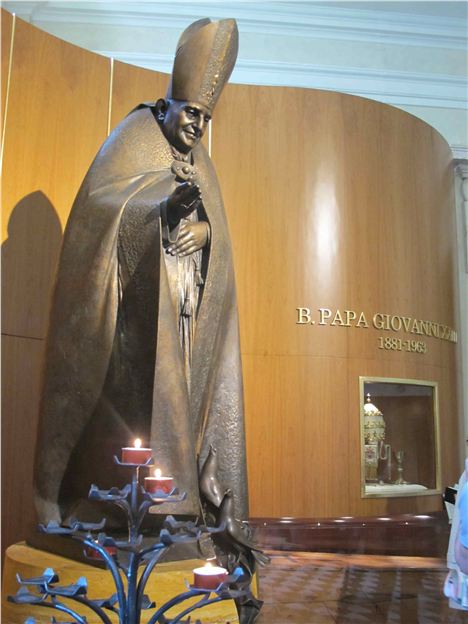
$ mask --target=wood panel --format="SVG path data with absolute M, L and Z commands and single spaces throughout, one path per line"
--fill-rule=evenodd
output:
M 35 524 L 35 516 L 32 492 L 32 473 L 37 424 L 40 380 L 40 363 L 42 359 L 44 340 L 2 336 L 2 367 L 3 377 L 2 408 L 2 507 L 7 513 L 2 514 L 2 548 L 25 538 Z
M 318 517 L 347 514 L 350 502 L 347 487 L 347 471 L 345 467 L 349 465 L 349 451 L 348 444 L 350 423 L 341 417 L 347 401 L 347 364 L 345 359 L 303 357 L 295 358 L 278 355 L 257 355 L 245 354 L 243 358 L 247 421 L 246 422 L 250 496 L 250 515 L 255 516 L 301 516 Z
M 3 394 L 2 442 L 3 508 L 8 510 L 2 525 L 4 546 L 25 538 L 34 521 L 32 494 L 32 473 L 39 399 L 39 385 L 44 337 L 46 333 L 50 296 L 62 234 L 74 197 L 90 163 L 106 134 L 110 72 L 108 60 L 61 41 L 17 19 L 15 30 L 4 153 L 2 196 L 3 200 L 2 288 L 3 344 L 2 358 Z M 3 50 L 7 46 L 8 28 L 2 31 Z
M 295 326 L 295 307 L 315 303 L 317 282 L 322 291 L 322 300 L 332 307 L 337 306 L 346 287 L 346 274 L 336 262 L 338 249 L 344 247 L 345 225 L 338 211 L 344 190 L 345 169 L 338 162 L 334 168 L 333 160 L 343 141 L 345 127 L 338 124 L 330 133 L 325 130 L 327 116 L 332 114 L 323 98 L 316 101 L 309 111 L 305 90 L 261 87 L 231 86 L 227 96 L 215 112 L 212 136 L 213 156 L 221 183 L 232 234 L 237 279 L 240 286 L 239 300 L 243 349 L 248 354 L 308 354 L 346 356 L 347 333 L 326 330 L 315 333 L 313 352 L 309 342 Z M 306 122 L 310 136 L 310 146 L 306 145 Z M 335 100 L 335 116 L 339 118 L 339 106 Z M 319 263 L 322 268 L 320 272 L 315 271 Z M 319 154 L 316 143 L 323 147 Z
M 5 137 L 3 183 L 3 239 L 13 237 L 7 243 L 23 256 L 15 255 L 15 263 L 19 263 L 17 271 L 21 276 L 30 273 L 32 260 L 40 254 L 44 272 L 33 270 L 36 280 L 30 281 L 13 277 L 4 292 L 3 329 L 6 333 L 41 338 L 45 336 L 51 267 L 56 258 L 55 234 L 51 236 L 54 242 L 50 250 L 50 256 L 46 258 L 50 235 L 46 231 L 50 223 L 55 233 L 57 221 L 64 227 L 74 198 L 86 171 L 106 133 L 109 84 L 109 60 L 59 40 L 17 19 L 9 98 L 8 124 Z M 27 288 L 32 288 L 35 292 L 32 298 Z M 35 306 L 21 304 L 33 301 Z
M 116 61 L 114 63 L 111 115 L 111 130 L 136 106 L 142 102 L 152 102 L 165 97 L 168 85 L 169 75 L 133 66 Z
M 361 98 L 320 91 L 231 85 L 216 111 L 213 126 L 213 154 L 226 205 L 233 241 L 238 291 L 246 399 L 251 509 L 254 514 L 314 517 L 331 515 L 396 513 L 436 510 L 442 505 L 438 496 L 370 500 L 360 498 L 359 375 L 370 375 L 434 380 L 440 383 L 443 483 L 452 482 L 458 477 L 456 381 L 455 367 L 456 345 L 426 336 L 427 354 L 379 349 L 379 336 L 422 337 L 372 328 L 372 316 L 378 312 L 430 320 L 455 327 L 455 235 L 450 152 L 444 140 L 428 125 L 402 111 Z M 317 309 L 364 311 L 370 327 L 320 325 Z M 314 310 L 314 325 L 296 325 L 296 308 L 303 305 Z
M 6 102 L 10 55 L 13 21 L 13 16 L 3 9 L 0 9 L 1 31 L 1 91 L 2 131 L 3 132 L 5 121 Z
M 376 331 L 325 326 L 297 327 L 295 306 L 364 310 L 369 319 L 376 311 L 426 318 L 454 326 L 454 221 L 450 200 L 452 191 L 445 174 L 451 158 L 448 147 L 435 131 L 421 121 L 397 109 L 352 96 L 309 90 L 230 86 L 229 96 L 215 113 L 213 132 L 213 156 L 220 178 L 231 227 L 238 280 L 242 287 L 240 301 L 244 350 L 249 353 L 285 353 L 346 356 L 380 356 L 376 350 Z M 454 355 L 453 345 L 428 338 L 430 352 L 423 360 L 440 364 L 441 348 Z M 445 158 L 445 167 L 433 163 L 436 146 Z M 419 360 L 417 355 L 387 353 L 386 357 Z M 423 193 L 416 188 L 416 179 L 421 187 L 431 187 Z M 247 127 L 245 132 L 237 131 L 241 124 Z

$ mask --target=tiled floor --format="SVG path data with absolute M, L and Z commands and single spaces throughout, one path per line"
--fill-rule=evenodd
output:
M 318 553 L 278 553 L 272 553 L 272 563 L 260 572 L 260 585 L 261 597 L 265 602 L 258 624 L 457 624 L 468 623 L 468 613 L 450 609 L 442 591 L 446 573 L 444 561 L 438 559 L 415 557 L 394 557 L 355 555 L 338 555 Z

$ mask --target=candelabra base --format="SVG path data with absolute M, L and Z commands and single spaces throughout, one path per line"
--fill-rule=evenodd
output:
M 33 616 L 39 624 L 49 624 L 54 611 L 40 606 L 16 605 L 6 601 L 6 596 L 15 594 L 18 588 L 16 572 L 25 578 L 40 576 L 47 567 L 53 568 L 60 576 L 60 585 L 75 583 L 81 575 L 87 578 L 90 598 L 105 598 L 114 592 L 111 576 L 108 571 L 97 567 L 33 548 L 22 542 L 9 547 L 6 552 L 3 578 L 2 611 L 3 620 L 9 624 L 23 624 L 27 616 Z M 149 580 L 146 592 L 159 605 L 185 590 L 184 580 L 192 582 L 193 577 L 192 570 L 204 564 L 203 560 L 192 559 L 158 564 L 157 569 Z M 227 600 L 203 608 L 199 614 L 195 611 L 193 618 L 200 617 L 204 624 L 224 624 L 228 622 L 234 624 L 238 622 L 236 609 L 233 601 Z M 84 607 L 81 614 L 86 615 L 88 624 L 103 624 L 91 611 Z M 256 596 L 256 585 L 254 579 L 253 588 Z M 147 611 L 148 617 L 154 612 Z

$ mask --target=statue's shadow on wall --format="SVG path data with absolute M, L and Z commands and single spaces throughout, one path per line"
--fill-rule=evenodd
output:
M 3 343 L 2 452 L 3 502 L 10 518 L 2 528 L 4 544 L 8 545 L 24 538 L 27 530 L 34 522 L 32 490 L 33 463 L 37 426 L 43 346 L 47 328 L 51 293 L 62 240 L 61 224 L 53 205 L 42 191 L 35 191 L 22 198 L 15 207 L 8 222 L 8 236 L 1 248 L 2 268 L 2 332 L 7 336 Z
M 44 339 L 47 331 L 50 297 L 62 239 L 62 231 L 60 222 L 53 205 L 42 191 L 35 191 L 22 198 L 14 209 L 8 223 L 8 237 L 2 246 L 2 332 L 9 335 L 37 339 Z

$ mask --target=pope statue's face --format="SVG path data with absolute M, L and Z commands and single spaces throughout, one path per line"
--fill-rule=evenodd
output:
M 211 116 L 209 111 L 204 105 L 189 101 L 167 100 L 167 109 L 164 117 L 163 126 L 164 133 L 169 142 L 179 151 L 183 153 L 187 153 L 197 145 L 203 136 Z

